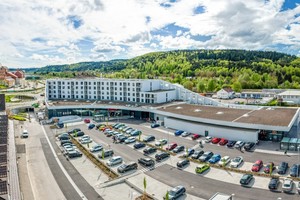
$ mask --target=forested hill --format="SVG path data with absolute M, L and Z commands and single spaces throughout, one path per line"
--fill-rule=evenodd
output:
M 283 53 L 268 51 L 227 50 L 177 50 L 179 51 L 159 52 L 150 53 L 127 60 L 115 60 L 104 62 L 88 62 L 66 65 L 48 66 L 38 69 L 37 73 L 46 74 L 49 76 L 72 77 L 77 77 L 81 75 L 91 75 L 100 76 L 100 72 L 104 77 L 117 78 L 161 78 L 172 82 L 176 82 L 182 84 L 188 88 L 198 92 L 210 91 L 214 91 L 223 87 L 230 86 L 237 90 L 244 89 L 275 88 L 279 87 L 286 88 L 300 88 L 300 59 L 295 56 L 288 55 Z

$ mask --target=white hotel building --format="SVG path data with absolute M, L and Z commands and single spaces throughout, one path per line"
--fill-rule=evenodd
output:
M 160 80 L 152 80 L 148 79 L 144 80 L 138 79 L 108 79 L 93 78 L 89 79 L 50 79 L 46 81 L 46 96 L 48 100 L 58 99 L 69 100 L 109 101 L 135 103 L 156 104 L 170 102 L 176 100 L 180 100 L 188 102 L 192 104 L 209 105 L 220 105 L 217 101 L 212 100 L 186 89 L 182 86 L 177 84 L 172 84 L 168 82 Z

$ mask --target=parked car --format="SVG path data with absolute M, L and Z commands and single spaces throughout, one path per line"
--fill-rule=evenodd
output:
M 167 144 L 168 140 L 167 142 L 167 139 L 160 139 L 159 141 L 155 142 L 155 146 L 162 146 L 166 144 Z
M 143 139 L 144 142 L 150 142 L 155 140 L 155 137 L 152 135 L 150 135 Z
M 90 152 L 94 152 L 92 153 L 100 151 L 103 149 L 103 146 L 99 144 L 97 144 L 95 145 L 90 148 Z
M 294 177 L 298 177 L 299 175 L 300 165 L 298 164 L 294 164 L 290 169 L 290 176 Z
M 94 128 L 95 126 L 95 124 L 92 124 L 92 123 L 88 125 L 88 129 L 90 130 Z
M 160 125 L 156 123 L 152 123 L 151 126 L 151 128 L 155 128 L 160 126 Z
M 70 140 L 70 136 L 66 133 L 64 134 L 62 134 L 58 136 L 58 139 L 61 140 Z M 28 132 L 25 132 L 27 136 L 28 138 Z M 23 138 L 25 136 L 23 135 L 22 135 Z M 24 132 L 22 133 L 24 134 Z
M 90 136 L 86 135 L 82 136 L 77 140 L 80 142 L 83 140 L 90 139 Z
M 126 138 L 127 140 L 128 138 L 129 137 L 122 135 L 118 137 L 118 140 L 120 143 L 125 142 Z
M 283 182 L 282 187 L 283 192 L 288 192 L 286 193 L 292 192 L 293 188 L 293 184 L 294 186 L 293 181 L 293 180 L 289 178 L 285 178 Z
M 192 140 L 196 140 L 202 136 L 198 134 L 193 134 L 192 136 Z
M 251 171 L 255 172 L 259 172 L 263 166 L 263 161 L 261 160 L 257 160 L 253 165 L 251 169 Z
M 228 140 L 224 138 L 222 138 L 219 143 L 219 145 L 223 146 L 227 144 L 228 142 Z
M 206 171 L 210 168 L 210 165 L 206 164 L 201 164 L 197 166 L 195 170 L 196 173 L 199 174 L 200 174 Z
M 190 157 L 193 159 L 199 159 L 200 156 L 204 154 L 204 151 L 202 150 L 199 150 L 195 151 L 193 155 Z
M 134 144 L 134 148 L 137 149 L 139 149 L 144 147 L 147 145 L 144 143 L 141 142 Z
M 209 160 L 213 155 L 213 153 L 209 151 L 205 152 L 202 156 L 200 156 L 199 160 L 203 162 L 205 162 Z
M 130 135 L 133 136 L 139 136 L 141 133 L 141 131 L 137 130 L 135 130 L 131 132 Z
M 175 136 L 179 136 L 185 131 L 181 130 L 176 130 L 174 133 Z
M 130 131 L 134 129 L 130 127 L 126 127 L 126 128 L 122 130 L 123 132 L 127 133 L 128 129 Z
M 126 134 L 127 134 L 131 135 L 129 134 L 133 132 L 137 129 L 130 128 L 127 130 L 126 129 Z
M 242 148 L 245 144 L 245 142 L 241 141 L 237 141 L 234 147 L 237 148 Z
M 145 155 L 151 154 L 157 151 L 157 149 L 153 147 L 149 147 L 143 150 L 143 151 Z
M 298 194 L 300 194 L 300 180 L 298 183 L 297 190 Z
M 184 146 L 180 145 L 180 146 L 175 147 L 173 150 L 174 153 L 178 153 L 184 151 Z
M 101 127 L 106 127 L 106 125 L 102 123 L 99 123 L 95 125 L 96 129 L 99 129 Z
M 208 137 L 205 137 L 204 141 L 207 143 L 210 143 L 212 139 L 212 137 L 210 136 L 206 136 Z
M 72 143 L 70 139 L 63 139 L 65 140 L 60 140 L 60 144 L 62 145 L 68 143 Z
M 188 157 L 194 154 L 195 150 L 196 149 L 189 148 L 183 155 L 184 157 Z
M 166 158 L 170 157 L 170 154 L 166 152 L 161 152 L 155 155 L 155 157 L 156 161 L 160 161 Z
M 133 143 L 137 140 L 136 139 L 135 137 L 131 137 L 127 138 L 124 142 L 126 144 Z
M 84 120 L 85 123 L 90 123 L 90 119 L 86 118 Z
M 285 175 L 288 168 L 288 163 L 286 162 L 281 162 L 279 166 L 278 167 L 278 174 L 283 175 L 284 173 Z
M 184 137 L 186 137 L 192 134 L 189 132 L 185 132 L 187 131 L 183 132 L 181 136 Z
M 185 167 L 185 166 L 190 164 L 190 161 L 187 159 L 182 160 L 178 161 L 176 165 L 177 165 L 178 168 L 182 168 Z
M 132 162 L 123 164 L 117 168 L 117 171 L 120 173 L 124 173 L 128 171 L 135 170 L 139 167 L 138 166 L 136 162 Z
M 67 155 L 68 155 L 69 158 L 81 157 L 82 155 L 82 153 L 77 150 L 72 150 L 74 151 L 69 151 Z
M 237 141 L 228 141 L 227 146 L 227 147 L 231 148 L 234 147 L 234 146 L 236 142 Z
M 271 178 L 269 183 L 268 188 L 271 190 L 277 190 L 278 187 L 280 182 L 279 179 L 280 178 Z
M 240 180 L 240 184 L 244 186 L 249 184 L 253 178 L 253 175 L 251 174 L 244 174 Z
M 123 160 L 121 156 L 115 156 L 111 158 L 107 161 L 107 165 L 109 166 L 113 166 L 119 164 L 120 164 L 124 161 Z
M 272 169 L 272 172 L 276 169 L 275 164 L 273 162 L 269 162 L 271 163 L 268 163 L 264 169 L 264 173 L 265 173 L 269 174 L 271 171 Z
M 230 157 L 228 156 L 223 156 L 218 163 L 220 167 L 221 166 L 226 166 L 230 161 Z
M 173 200 L 177 199 L 181 196 L 185 194 L 186 190 L 184 186 L 177 186 L 168 191 L 168 198 L 169 200 Z M 164 198 L 165 200 L 165 197 Z
M 211 143 L 216 144 L 218 144 L 221 140 L 221 138 L 214 137 L 211 141 Z
M 242 162 L 243 164 L 243 157 L 242 156 L 238 156 L 236 157 L 231 160 L 230 167 L 235 168 L 237 168 Z
M 75 128 L 70 130 L 69 129 L 68 134 L 73 134 L 82 130 L 79 128 Z
M 177 143 L 173 142 L 174 143 L 170 143 L 166 148 L 166 150 L 171 151 L 177 147 Z
M 154 166 L 155 165 L 155 161 L 153 159 L 146 157 L 144 158 L 140 158 L 138 159 L 138 163 L 145 166 Z
M 92 139 L 90 138 L 85 138 L 81 140 L 80 143 L 83 144 L 87 144 L 92 142 Z
M 214 154 L 208 161 L 209 163 L 214 164 L 220 161 L 221 157 L 222 156 L 218 154 Z
M 253 142 L 247 142 L 244 146 L 245 151 L 251 151 L 252 149 L 255 145 L 255 143 Z
M 104 158 L 109 157 L 114 155 L 114 151 L 112 149 L 109 149 L 105 150 L 101 150 L 103 151 L 98 154 L 98 158 L 102 159 L 104 156 Z

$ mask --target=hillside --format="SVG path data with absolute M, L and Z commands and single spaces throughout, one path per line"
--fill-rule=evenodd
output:
M 127 60 L 115 60 L 104 62 L 87 62 L 68 65 L 62 65 L 48 66 L 38 69 L 36 73 L 49 76 L 72 77 L 76 77 L 82 75 L 87 75 L 100 76 L 100 72 L 104 77 L 117 78 L 160 78 L 179 83 L 190 89 L 198 92 L 213 91 L 217 90 L 223 87 L 231 86 L 238 91 L 242 89 L 278 88 L 300 88 L 300 61 L 297 57 L 281 53 L 268 51 L 225 50 L 177 50 L 179 51 L 161 52 L 150 53 Z

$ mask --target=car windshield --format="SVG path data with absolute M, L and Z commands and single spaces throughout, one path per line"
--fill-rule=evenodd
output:
M 233 162 L 239 162 L 241 158 L 237 157 L 235 158 L 234 158 Z
M 290 184 L 289 183 L 285 183 L 284 186 L 285 187 L 290 187 Z
M 177 192 L 176 188 L 173 189 L 169 191 L 169 195 L 174 196 L 175 196 Z

